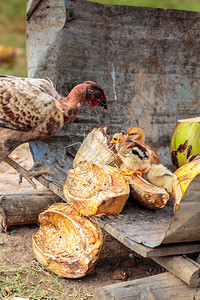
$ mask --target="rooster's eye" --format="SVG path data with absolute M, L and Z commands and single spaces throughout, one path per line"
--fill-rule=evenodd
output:
M 99 93 L 95 94 L 96 99 L 97 98 L 100 98 L 102 96 L 100 95 L 102 94 Z

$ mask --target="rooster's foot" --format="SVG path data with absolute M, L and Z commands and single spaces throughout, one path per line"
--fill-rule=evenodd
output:
M 33 182 L 33 178 L 46 174 L 55 176 L 55 174 L 49 170 L 35 170 L 39 167 L 43 165 L 37 161 L 29 171 L 27 170 L 20 170 L 19 175 L 19 184 L 23 183 L 22 182 L 23 176 L 36 190 L 37 188 L 37 187 L 35 183 Z

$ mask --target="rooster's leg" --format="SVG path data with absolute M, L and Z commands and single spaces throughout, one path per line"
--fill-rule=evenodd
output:
M 4 159 L 4 161 L 14 168 L 19 174 L 19 185 L 22 181 L 22 177 L 24 177 L 36 190 L 37 188 L 37 187 L 35 183 L 34 183 L 32 179 L 35 177 L 46 174 L 54 175 L 55 176 L 50 170 L 42 170 L 36 171 L 35 172 L 34 167 L 29 171 L 24 168 L 11 158 L 8 155 L 8 157 Z

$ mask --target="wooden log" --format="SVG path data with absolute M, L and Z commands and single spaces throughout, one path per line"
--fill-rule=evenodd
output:
M 152 259 L 159 264 L 169 271 L 169 272 L 173 274 L 182 280 L 190 286 L 193 287 L 199 287 L 200 285 L 200 264 L 199 264 L 191 259 L 181 256 L 167 256 L 163 257 L 153 257 Z
M 61 198 L 50 191 L 42 191 L 40 192 L 25 193 L 15 194 L 0 194 L 0 226 L 7 228 L 7 226 L 16 225 L 26 224 L 37 223 L 39 214 L 46 209 L 51 205 L 56 202 L 62 202 Z
M 130 300 L 135 299 L 140 300 L 151 300 L 149 299 L 166 300 L 172 299 L 175 300 L 187 300 L 200 299 L 200 288 L 192 288 L 187 285 L 181 280 L 177 278 L 173 275 L 167 272 L 161 274 L 139 279 L 134 280 L 116 284 L 114 284 L 97 289 L 93 296 L 93 300 Z

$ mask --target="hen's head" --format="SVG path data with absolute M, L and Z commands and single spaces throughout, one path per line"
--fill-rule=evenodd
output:
M 111 142 L 112 143 L 114 144 L 119 143 L 123 143 L 126 139 L 125 132 L 122 130 L 121 130 L 117 132 L 113 135 Z
M 143 144 L 145 141 L 145 136 L 144 132 L 141 128 L 137 127 L 130 127 L 127 131 L 127 136 L 130 140 L 139 142 L 139 143 Z
M 89 81 L 85 81 L 84 84 L 85 88 L 83 94 L 84 100 L 88 102 L 91 107 L 94 106 L 100 105 L 101 106 L 106 110 L 107 110 L 106 98 L 104 90 L 97 84 L 95 82 Z

